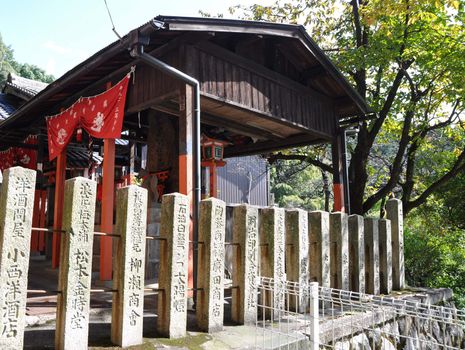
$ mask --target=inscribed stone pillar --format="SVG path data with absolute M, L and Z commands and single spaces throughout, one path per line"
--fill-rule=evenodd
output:
M 0 305 L 0 349 L 23 349 L 23 344 L 25 321 L 25 313 L 27 294 L 27 285 L 30 249 L 31 232 L 36 172 L 22 167 L 14 167 L 3 171 L 3 182 L 0 200 Z
M 308 230 L 308 214 L 305 210 L 296 209 L 286 211 L 286 240 L 288 243 L 286 251 L 287 280 L 291 281 L 298 282 L 299 287 L 296 291 L 295 295 L 289 294 L 289 306 L 292 311 L 305 312 L 307 308 L 308 300 L 308 282 L 309 278 L 308 273 L 308 253 L 309 249 Z
M 201 330 L 209 333 L 221 331 L 223 327 L 224 305 L 224 294 L 225 242 L 226 208 L 224 201 L 212 198 L 201 201 L 200 211 L 199 232 L 199 241 L 204 243 L 199 245 L 200 250 L 199 254 L 198 275 L 198 282 L 197 286 L 201 289 L 197 295 L 196 315 L 198 325 Z
M 188 257 L 189 238 L 190 208 L 188 196 L 177 193 L 164 195 L 162 200 L 160 237 L 164 240 L 160 247 L 160 261 L 159 288 L 163 291 L 158 294 L 158 311 L 157 328 L 160 333 L 170 338 L 177 338 L 186 336 L 187 320 Z
M 261 217 L 260 228 L 260 233 L 261 257 L 260 261 L 261 271 L 261 276 L 272 278 L 274 282 L 272 293 L 266 292 L 263 293 L 263 305 L 271 307 L 275 310 L 272 318 L 276 318 L 280 310 L 284 310 L 285 306 L 285 295 L 284 291 L 286 279 L 285 270 L 285 211 L 281 208 L 266 208 L 260 210 Z M 265 317 L 271 317 L 270 309 L 266 308 L 265 313 Z
M 348 218 L 347 214 L 339 212 L 330 213 L 330 253 L 331 287 L 344 290 L 349 290 L 349 260 L 348 237 Z
M 57 295 L 57 311 L 55 341 L 56 349 L 72 350 L 77 349 L 87 349 L 89 320 L 92 253 L 92 247 L 94 231 L 94 223 L 96 196 L 96 182 L 82 177 L 65 180 L 64 197 L 63 226 L 64 233 L 61 238 L 61 245 L 62 249 L 60 262 L 58 288 L 62 292 Z
M 397 199 L 389 199 L 386 204 L 387 219 L 391 220 L 392 255 L 393 277 L 393 289 L 400 290 L 405 287 L 404 253 L 403 232 L 403 213 L 402 202 Z
M 391 230 L 391 224 L 390 220 L 382 219 L 379 222 L 379 248 L 380 270 L 380 289 L 381 293 L 386 294 L 391 293 L 392 289 L 392 253 Z
M 233 285 L 238 287 L 232 290 L 232 297 L 231 314 L 232 320 L 240 324 L 255 324 L 257 313 L 257 286 L 256 279 L 259 274 L 258 271 L 258 209 L 249 205 L 241 205 L 233 208 L 233 243 L 238 246 L 234 250 L 233 263 L 234 268 L 233 279 Z
M 310 280 L 317 282 L 323 287 L 330 287 L 330 258 L 329 223 L 329 213 L 322 211 L 314 211 L 309 213 L 309 235 L 310 249 L 309 253 L 310 259 L 309 265 L 310 273 Z
M 356 292 L 365 293 L 365 250 L 364 227 L 364 220 L 362 216 L 358 215 L 351 215 L 348 220 L 349 232 L 349 266 L 350 286 L 350 290 Z
M 365 284 L 366 292 L 370 294 L 378 295 L 380 292 L 379 265 L 379 229 L 378 220 L 373 218 L 364 218 L 365 240 L 365 274 L 366 280 Z
M 113 276 L 113 288 L 117 291 L 113 293 L 112 311 L 111 338 L 113 343 L 122 347 L 143 344 L 144 281 L 146 234 L 147 204 L 147 190 L 138 186 L 132 185 L 118 190 L 116 200 L 117 207 L 115 231 L 119 237 L 117 243 L 117 253 L 115 257 L 115 270 Z

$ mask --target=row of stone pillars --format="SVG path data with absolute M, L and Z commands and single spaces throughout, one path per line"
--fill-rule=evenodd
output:
M 225 244 L 234 246 L 231 319 L 240 324 L 255 323 L 257 312 L 257 279 L 259 275 L 273 278 L 277 289 L 270 294 L 261 296 L 266 304 L 279 308 L 286 302 L 282 292 L 277 288 L 288 280 L 298 282 L 300 289 L 297 299 L 290 308 L 306 308 L 305 292 L 309 281 L 315 281 L 324 286 L 376 294 L 404 287 L 401 202 L 392 199 L 387 203 L 388 220 L 365 219 L 355 215 L 349 217 L 343 213 L 311 212 L 273 208 L 260 209 L 247 205 L 233 207 L 233 242 L 225 242 L 226 207 L 224 202 L 211 198 L 201 202 L 199 228 L 199 254 L 196 315 L 198 325 L 203 331 L 212 332 L 222 330 L 224 314 L 224 286 Z M 83 178 L 66 180 L 61 255 L 57 312 L 56 349 L 86 349 L 88 334 L 96 185 L 94 181 Z M 35 171 L 16 167 L 5 171 L 0 204 L 0 301 L 2 309 L 0 316 L 0 348 L 22 348 L 23 341 L 32 211 L 34 201 Z M 146 239 L 147 191 L 137 186 L 128 186 L 117 192 L 116 232 L 112 233 L 118 241 L 114 272 L 111 335 L 112 341 L 121 347 L 142 343 L 144 302 L 144 266 Z M 170 194 L 163 197 L 161 213 L 160 259 L 157 330 L 163 335 L 173 338 L 185 336 L 187 327 L 188 269 L 190 212 L 189 197 L 179 194 Z

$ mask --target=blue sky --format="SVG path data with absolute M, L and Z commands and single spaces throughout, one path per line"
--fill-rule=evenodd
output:
M 96 52 L 117 39 L 114 33 L 105 7 L 104 0 L 0 0 L 0 31 L 4 42 L 13 48 L 16 60 L 22 63 L 29 63 L 37 65 L 56 77 L 58 77 Z M 121 36 L 158 15 L 199 16 L 199 9 L 213 14 L 222 13 L 226 15 L 229 7 L 238 3 L 245 4 L 271 2 L 266 0 L 216 0 L 171 0 L 166 1 L 154 0 L 107 0 L 117 30 Z

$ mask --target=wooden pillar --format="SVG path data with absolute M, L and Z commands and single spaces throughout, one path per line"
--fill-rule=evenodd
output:
M 112 233 L 113 229 L 113 217 L 114 185 L 115 146 L 115 139 L 104 139 L 104 149 L 102 192 L 101 219 L 101 231 L 107 233 Z M 102 236 L 100 242 L 100 281 L 107 281 L 112 279 L 112 238 L 108 236 Z
M 60 245 L 61 235 L 58 231 L 62 229 L 62 220 L 64 197 L 64 185 L 66 174 L 66 148 L 64 148 L 62 152 L 57 156 L 56 164 L 55 185 L 54 212 L 54 221 L 53 228 L 55 232 L 53 232 L 52 245 L 52 268 L 58 268 L 59 264 L 60 252 Z
M 336 135 L 333 140 L 332 147 L 333 180 L 334 206 L 333 211 L 338 212 L 346 212 L 345 199 L 345 189 L 344 185 L 346 166 L 344 159 L 345 139 L 343 130 L 338 130 Z
M 216 165 L 213 161 L 210 167 L 209 166 L 210 174 L 210 179 L 209 177 L 210 183 L 210 196 L 213 197 L 218 198 L 217 187 L 217 172 Z
M 194 170 L 193 161 L 193 90 L 189 85 L 185 85 L 181 90 L 179 102 L 180 113 L 179 122 L 179 192 L 182 194 L 187 195 L 190 203 L 192 214 L 193 194 L 193 174 Z M 189 245 L 188 266 L 188 284 L 189 288 L 193 288 L 193 272 L 194 274 L 193 263 L 194 249 L 198 249 L 196 245 Z M 189 239 L 193 241 L 193 228 L 191 220 L 189 232 Z

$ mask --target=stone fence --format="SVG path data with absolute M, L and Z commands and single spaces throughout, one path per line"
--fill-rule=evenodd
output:
M 303 290 L 308 282 L 315 281 L 324 286 L 376 294 L 387 294 L 393 289 L 401 289 L 404 285 L 402 209 L 400 201 L 391 198 L 387 204 L 388 219 L 363 218 L 359 216 L 319 211 L 307 212 L 299 209 L 259 208 L 248 205 L 239 205 L 232 208 L 232 239 L 226 242 L 226 207 L 224 202 L 214 198 L 201 201 L 199 228 L 199 250 L 196 317 L 199 328 L 207 332 L 219 331 L 223 328 L 225 277 L 225 246 L 230 246 L 233 252 L 231 318 L 239 324 L 254 324 L 257 316 L 257 276 L 267 276 L 283 283 L 287 280 L 299 282 Z M 188 197 L 177 193 L 165 195 L 162 200 L 160 237 L 147 237 L 147 191 L 141 187 L 129 186 L 118 190 L 115 232 L 107 234 L 117 240 L 113 278 L 113 290 L 111 338 L 116 345 L 127 346 L 142 343 L 144 304 L 144 277 L 146 238 L 159 240 L 160 248 L 157 331 L 168 338 L 185 337 L 187 326 L 188 265 L 190 210 Z M 96 187 L 96 182 L 83 178 L 66 180 L 57 306 L 57 323 L 55 339 L 57 349 L 87 349 L 89 318 Z M 23 343 L 29 257 L 35 182 L 35 171 L 16 167 L 5 170 L 0 201 L 0 300 L 2 311 L 0 315 L 0 348 L 22 348 Z M 307 308 L 304 292 L 297 301 L 287 300 L 279 290 L 279 284 L 275 291 L 259 296 L 270 305 L 287 305 L 291 308 Z

